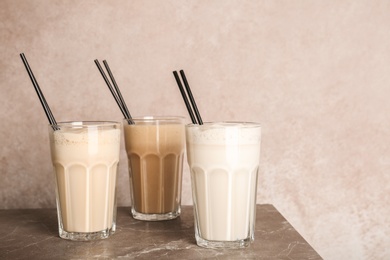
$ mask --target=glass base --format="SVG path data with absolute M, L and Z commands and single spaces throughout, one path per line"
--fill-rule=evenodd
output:
M 181 210 L 180 206 L 177 211 L 173 212 L 164 213 L 160 214 L 149 214 L 137 212 L 134 208 L 131 208 L 131 213 L 134 219 L 145 221 L 156 221 L 171 220 L 177 218 L 179 215 L 180 217 Z
M 89 241 L 94 240 L 105 239 L 109 237 L 111 235 L 115 233 L 116 225 L 114 224 L 111 229 L 108 229 L 96 232 L 68 232 L 60 228 L 59 231 L 59 236 L 64 239 L 76 241 Z
M 236 249 L 249 247 L 249 246 L 253 240 L 249 237 L 245 239 L 232 241 L 222 241 L 206 240 L 200 237 L 196 234 L 195 235 L 196 241 L 198 246 L 206 248 L 221 248 Z

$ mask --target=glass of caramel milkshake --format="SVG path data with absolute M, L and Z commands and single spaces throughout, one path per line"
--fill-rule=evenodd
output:
M 261 126 L 255 123 L 235 122 L 214 122 L 216 123 L 192 124 L 186 126 L 187 158 L 191 173 L 192 194 L 194 206 L 195 236 L 198 246 L 209 248 L 238 248 L 247 247 L 254 238 L 254 228 L 255 224 L 257 179 L 259 166 L 260 154 Z
M 121 124 L 117 122 L 85 122 L 66 122 L 50 125 L 49 130 L 52 162 L 54 167 L 56 184 L 56 198 L 58 218 L 59 234 L 61 238 L 73 240 L 90 240 L 107 238 L 116 231 L 116 181 L 119 158 L 121 130 Z
M 134 218 L 139 220 L 154 221 L 173 219 L 180 215 L 180 211 L 183 161 L 185 146 L 185 138 L 184 119 L 180 117 L 151 117 L 133 117 L 134 124 L 128 124 L 127 120 L 124 120 L 124 129 L 125 145 L 128 158 L 130 182 L 130 189 L 132 201 L 131 213 Z

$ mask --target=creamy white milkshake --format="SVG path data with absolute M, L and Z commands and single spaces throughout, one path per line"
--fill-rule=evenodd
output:
M 60 237 L 75 240 L 87 240 L 105 238 L 115 231 L 116 223 L 116 203 L 115 192 L 117 168 L 119 160 L 120 142 L 121 129 L 119 123 L 111 122 L 74 122 L 70 123 L 59 123 L 56 130 L 50 129 L 50 139 L 52 159 L 55 172 L 57 207 Z
M 186 126 L 187 144 L 187 157 L 190 168 L 194 206 L 195 222 L 195 233 L 198 245 L 206 247 L 247 247 L 254 236 L 257 175 L 260 157 L 260 149 L 261 129 L 258 124 L 250 123 L 206 123 L 202 125 L 190 125 Z

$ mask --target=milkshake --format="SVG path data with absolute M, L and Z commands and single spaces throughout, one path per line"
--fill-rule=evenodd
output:
M 52 159 L 55 172 L 57 209 L 59 224 L 59 234 L 62 238 L 74 240 L 88 240 L 106 238 L 116 230 L 116 200 L 115 195 L 117 168 L 119 160 L 120 142 L 120 123 L 112 122 L 70 122 L 57 124 L 55 130 L 50 126 L 50 139 Z
M 258 167 L 259 169 L 261 129 L 256 123 L 238 123 L 222 122 L 220 123 L 206 123 L 202 125 L 186 125 L 187 157 L 190 168 L 195 220 L 195 237 L 199 246 L 211 248 L 238 248 L 248 246 L 254 238 L 255 212 Z
M 185 132 L 183 119 L 179 117 L 144 117 L 142 118 L 133 118 L 134 124 L 129 125 L 125 120 L 124 127 L 125 144 L 128 157 L 132 204 L 131 211 L 134 219 L 154 221 L 160 220 L 173 219 L 180 215 L 182 175 L 183 162 L 185 143 Z

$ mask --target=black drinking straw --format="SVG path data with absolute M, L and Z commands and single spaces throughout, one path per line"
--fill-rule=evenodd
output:
M 21 53 L 20 56 L 24 64 L 28 74 L 35 89 L 39 99 L 41 103 L 47 117 L 50 124 L 54 130 L 58 130 L 56 121 L 46 100 L 32 71 L 24 54 L 25 53 Z
M 193 111 L 194 111 L 199 124 L 202 125 L 203 123 L 202 119 L 199 112 L 195 101 L 193 96 L 189 85 L 184 72 L 183 70 L 180 70 L 180 73 L 186 89 L 188 96 L 190 99 L 191 105 L 192 103 Z
M 194 124 L 198 124 L 202 125 L 203 123 L 202 119 L 199 112 L 194 98 L 193 97 L 191 90 L 183 70 L 180 70 L 180 74 L 184 83 L 185 87 L 185 89 L 184 89 L 179 77 L 177 71 L 173 71 L 173 73 L 180 91 L 183 99 L 187 108 L 189 114 L 193 123 Z M 190 101 L 187 101 L 189 97 Z
M 111 71 L 106 60 L 103 61 L 104 64 L 107 71 L 112 82 L 112 86 L 109 80 L 99 62 L 96 58 L 95 63 L 101 74 L 109 89 L 121 111 L 124 117 L 128 122 L 130 124 L 134 124 L 134 121 L 133 121 L 130 113 L 124 100 L 119 88 Z

